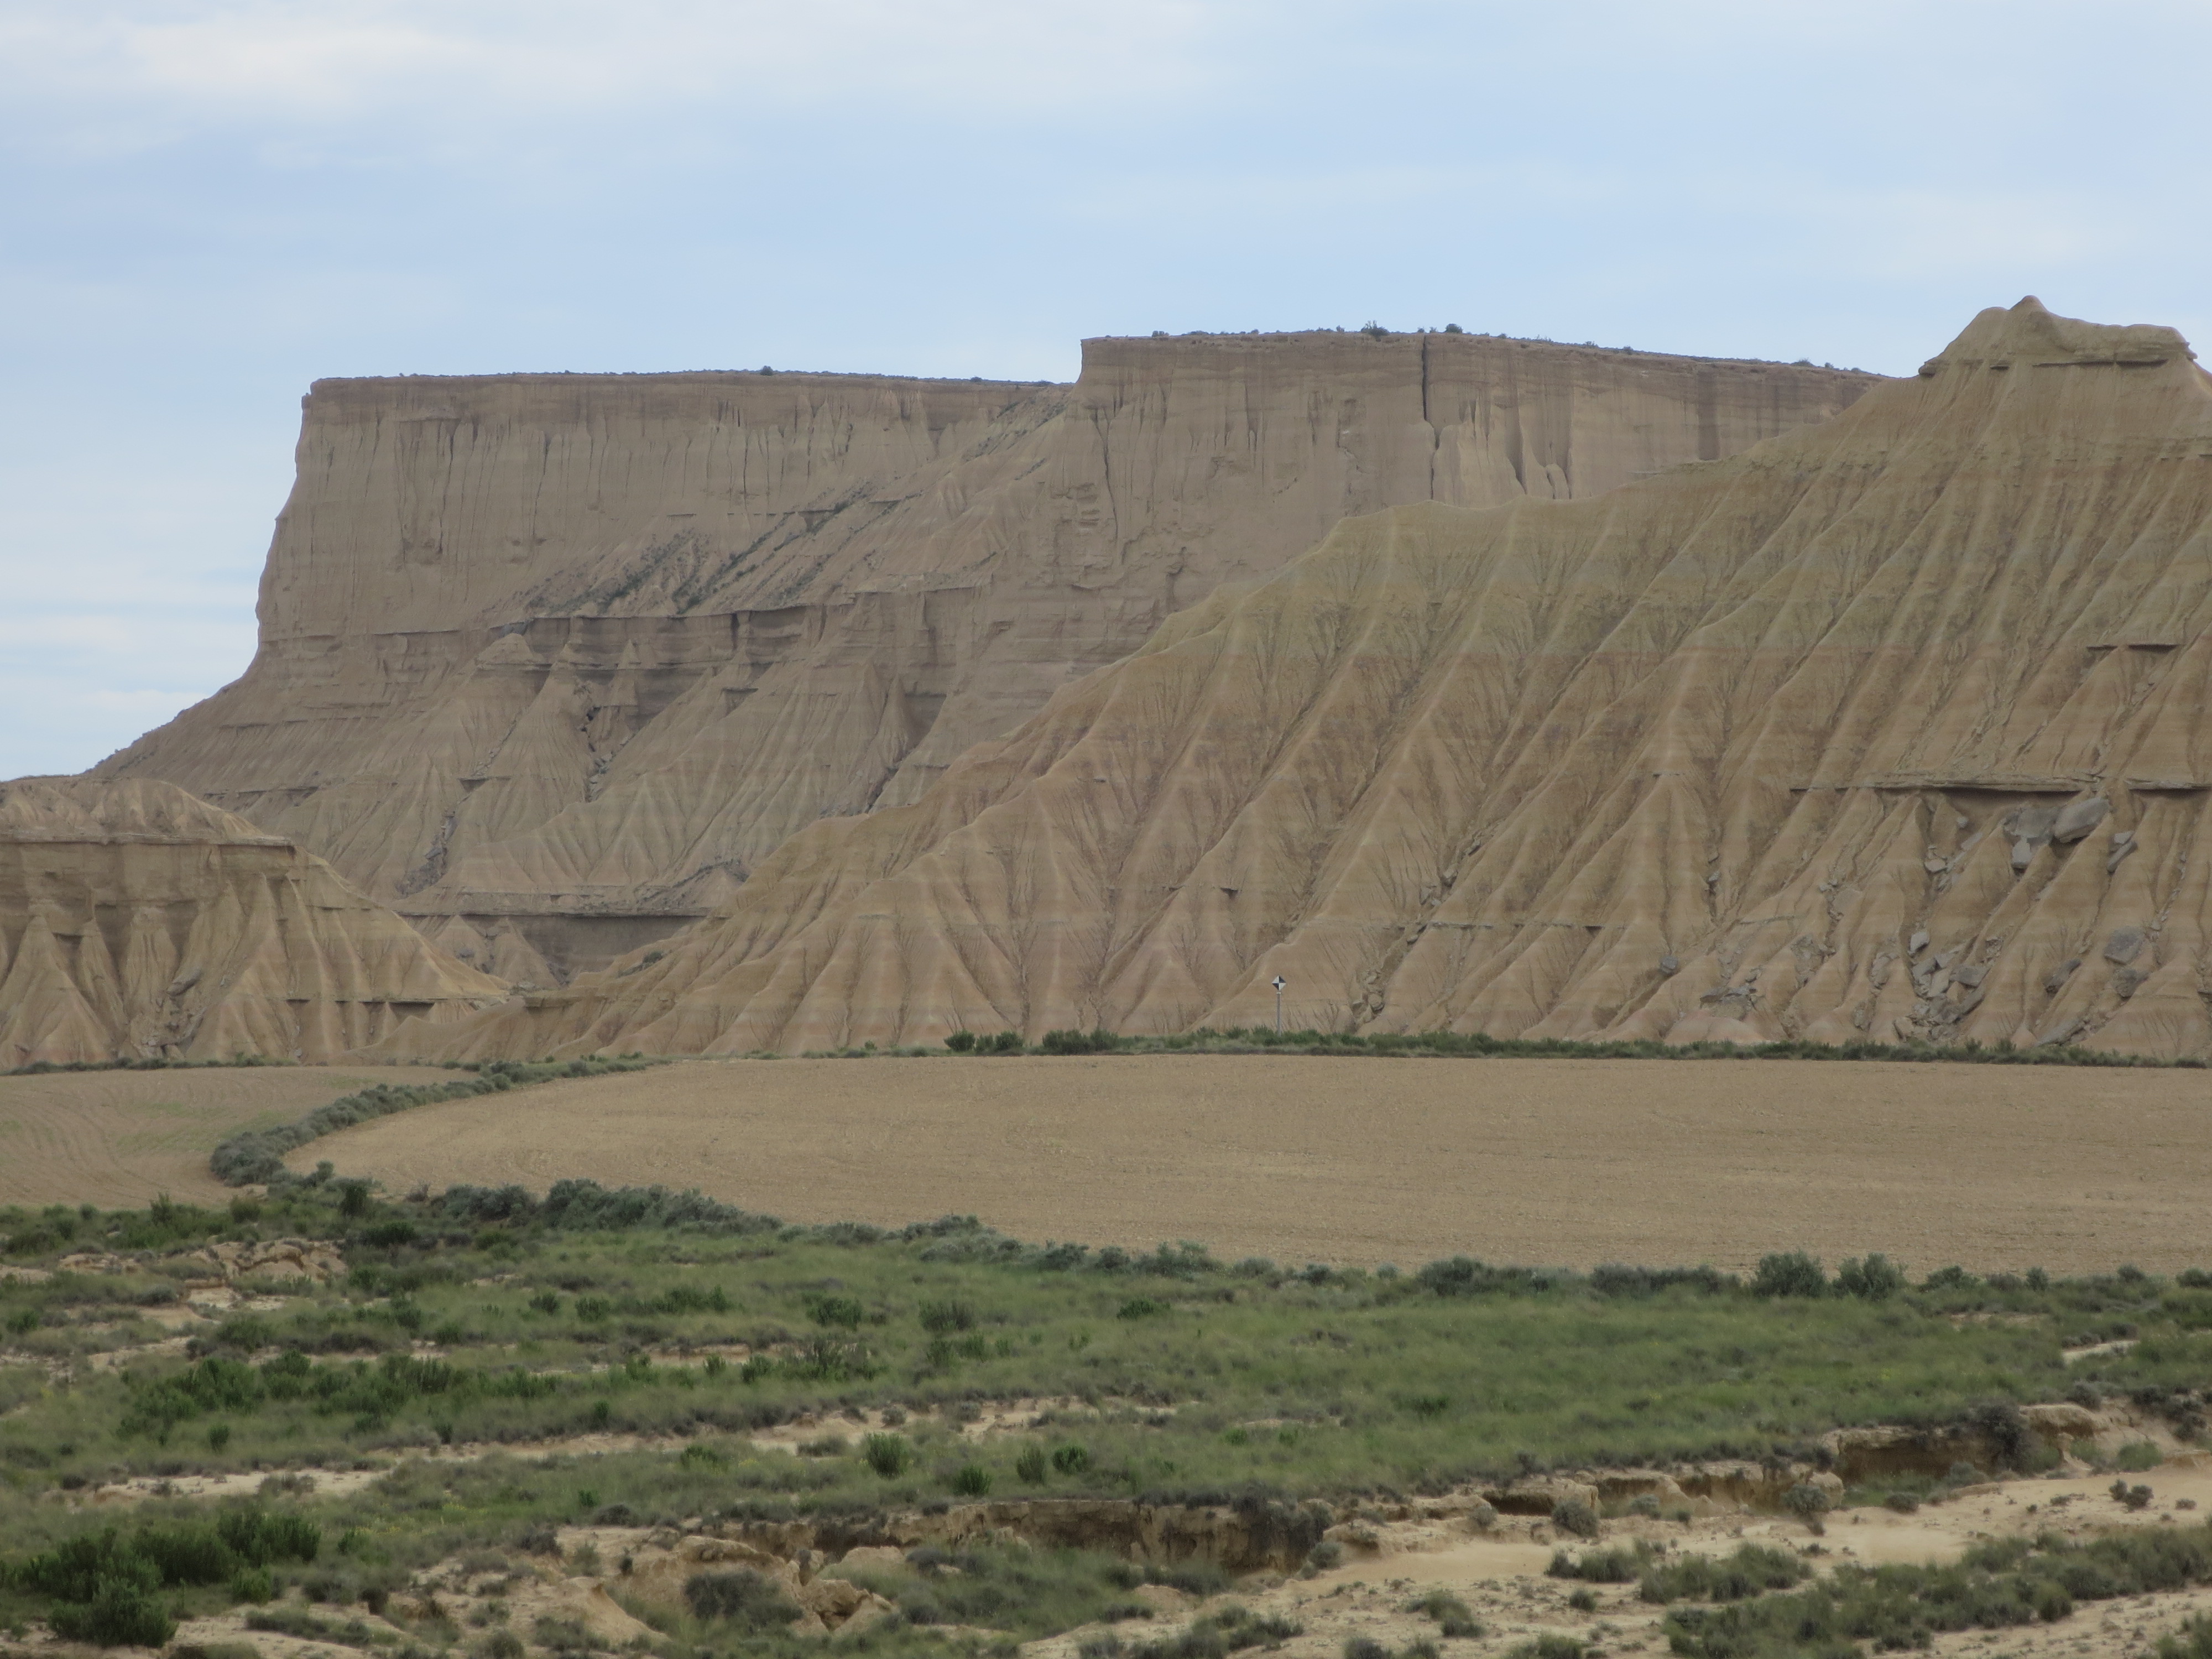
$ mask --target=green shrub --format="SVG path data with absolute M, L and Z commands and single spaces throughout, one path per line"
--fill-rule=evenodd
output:
M 1808 1577 L 1811 1570 L 1791 1551 L 1746 1543 L 1725 1559 L 1693 1554 L 1646 1565 L 1639 1583 L 1638 1598 L 1649 1603 L 1665 1604 L 1683 1600 L 1733 1602 L 1768 1591 L 1790 1589 Z
M 1585 1659 L 1589 1650 L 1581 1640 L 1563 1635 L 1547 1633 L 1507 1650 L 1506 1659 Z
M 1640 1545 L 1635 1549 L 1617 1548 L 1584 1552 L 1577 1558 L 1563 1550 L 1555 1552 L 1547 1571 L 1547 1577 L 1598 1583 L 1626 1583 L 1637 1581 L 1650 1555 L 1648 1547 Z
M 802 1616 L 802 1610 L 777 1582 L 750 1569 L 739 1569 L 694 1574 L 684 1583 L 684 1594 L 686 1604 L 695 1618 L 730 1624 L 748 1633 L 760 1633 L 787 1626 Z
M 1137 1320 L 1164 1314 L 1170 1310 L 1166 1304 L 1148 1297 L 1138 1297 L 1125 1301 L 1117 1312 L 1116 1317 L 1122 1320 Z
M 1751 1287 L 1754 1294 L 1765 1297 L 1815 1297 L 1825 1294 L 1828 1286 L 1818 1260 L 1802 1251 L 1770 1254 L 1760 1258 Z
M 976 1047 L 977 1038 L 975 1033 L 963 1029 L 951 1032 L 944 1040 L 945 1048 L 950 1051 L 959 1054 L 971 1053 Z
M 2112 1467 L 2127 1473 L 2141 1473 L 2160 1467 L 2164 1462 L 2164 1455 L 2155 1443 L 2147 1441 L 2138 1441 L 2122 1446 L 2114 1456 Z
M 1584 1538 L 1596 1538 L 1600 1529 L 1599 1518 L 1595 1509 L 1586 1501 L 1575 1498 L 1566 1498 L 1554 1504 L 1550 1517 L 1553 1524 L 1562 1531 Z
M 1033 1444 L 1025 1447 L 1018 1454 L 1015 1465 L 1017 1477 L 1025 1484 L 1034 1486 L 1042 1485 L 1047 1479 L 1048 1458 L 1043 1448 Z
M 830 1328 L 858 1329 L 866 1318 L 866 1310 L 857 1298 L 843 1296 L 820 1295 L 809 1297 L 805 1304 L 807 1314 L 817 1324 Z
M 250 1567 L 242 1569 L 234 1576 L 229 1588 L 233 1601 L 263 1606 L 274 1599 L 276 1590 L 273 1576 L 266 1567 Z
M 1486 1629 L 1474 1617 L 1464 1601 L 1446 1591 L 1436 1589 L 1413 1602 L 1408 1610 L 1421 1613 L 1437 1623 L 1441 1634 L 1447 1638 L 1459 1639 L 1476 1639 L 1486 1634 Z
M 954 1474 L 951 1483 L 954 1491 L 963 1496 L 978 1498 L 988 1495 L 994 1484 L 991 1472 L 981 1465 L 971 1463 L 962 1466 Z
M 101 1578 L 88 1601 L 56 1607 L 48 1620 L 55 1634 L 65 1639 L 101 1646 L 164 1647 L 174 1634 L 177 1623 L 165 1605 L 138 1583 L 126 1578 Z
M 1908 1282 L 1903 1270 L 1876 1252 L 1863 1259 L 1847 1259 L 1838 1268 L 1835 1286 L 1843 1293 L 1867 1300 L 1884 1300 L 1905 1288 Z
M 878 1431 L 866 1436 L 861 1443 L 861 1458 L 876 1474 L 886 1479 L 895 1478 L 902 1474 L 913 1464 L 915 1454 L 913 1445 L 902 1436 Z
M 919 1305 L 918 1316 L 923 1329 L 934 1334 L 945 1334 L 969 1331 L 977 1322 L 976 1310 L 970 1304 L 958 1299 L 944 1301 L 925 1301 Z
M 1053 1468 L 1062 1476 L 1073 1476 L 1087 1473 L 1091 1466 L 1091 1459 L 1087 1449 L 1079 1444 L 1071 1443 L 1056 1448 L 1052 1451 L 1050 1459 Z

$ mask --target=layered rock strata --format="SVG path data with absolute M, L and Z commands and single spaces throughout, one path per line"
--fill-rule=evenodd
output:
M 279 521 L 261 589 L 259 650 L 243 678 L 108 762 L 100 775 L 167 779 L 313 851 L 457 952 L 510 977 L 544 981 L 642 944 L 713 907 L 791 834 L 821 818 L 915 801 L 961 751 L 1020 722 L 1066 683 L 1133 650 L 1167 617 L 1223 583 L 1270 574 L 1347 514 L 1431 499 L 1464 505 L 1585 496 L 1675 463 L 1728 454 L 1846 407 L 1873 378 L 1802 366 L 1715 362 L 1474 336 L 1327 334 L 1091 340 L 1073 386 L 769 373 L 325 380 L 307 398 L 295 489 Z
M 28 779 L 0 785 L 0 1069 L 44 1060 L 57 1063 L 137 1058 L 228 1059 L 240 1054 L 319 1061 L 376 1041 L 411 1016 L 435 1024 L 500 1001 L 509 988 L 428 944 L 406 921 L 348 885 L 321 860 L 164 783 L 145 781 L 106 784 L 78 779 Z
M 538 1054 L 558 1048 L 726 1052 L 933 1041 L 954 1029 L 1166 1030 L 1271 1019 L 1278 974 L 1295 1024 L 1583 1038 L 2078 1042 L 2151 1056 L 2207 1053 L 2212 910 L 2212 386 L 2172 330 L 2074 323 L 2028 301 L 1983 313 L 1916 378 L 1879 386 L 1831 422 L 1582 501 L 1523 501 L 1484 512 L 1422 504 L 1352 520 L 1271 580 L 1211 596 L 1003 738 L 977 744 L 913 805 L 808 828 L 664 955 L 414 1041 L 422 1052 Z

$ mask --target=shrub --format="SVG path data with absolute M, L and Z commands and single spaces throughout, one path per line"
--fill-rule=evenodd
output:
M 1562 1635 L 1546 1633 L 1529 1642 L 1522 1643 L 1507 1650 L 1506 1659 L 1586 1659 L 1589 1650 L 1584 1644 L 1577 1639 Z
M 579 1321 L 586 1323 L 600 1323 L 611 1319 L 614 1307 L 609 1298 L 593 1296 L 583 1296 L 578 1297 L 574 1304 L 574 1314 Z
M 1079 1475 L 1088 1472 L 1092 1465 L 1091 1456 L 1085 1446 L 1071 1443 L 1054 1449 L 1051 1454 L 1052 1468 L 1063 1476 Z
M 1793 1552 L 1746 1543 L 1725 1559 L 1692 1555 L 1646 1565 L 1639 1583 L 1638 1597 L 1648 1603 L 1664 1604 L 1681 1600 L 1731 1602 L 1758 1595 L 1763 1591 L 1790 1589 L 1809 1576 L 1810 1571 Z
M 2163 1454 L 2154 1443 L 2148 1441 L 2138 1441 L 2122 1446 L 2114 1456 L 2112 1467 L 2125 1473 L 2142 1473 L 2159 1467 L 2164 1462 Z
M 1921 1506 L 1919 1498 L 1910 1492 L 1893 1491 L 1885 1496 L 1882 1501 L 1885 1507 L 1896 1513 L 1904 1514 L 1915 1514 Z
M 88 1601 L 57 1607 L 48 1620 L 53 1632 L 64 1639 L 103 1646 L 163 1647 L 175 1633 L 176 1621 L 165 1606 L 140 1584 L 124 1578 L 106 1578 L 99 1581 Z
M 974 1051 L 977 1044 L 976 1034 L 963 1029 L 951 1032 L 945 1039 L 945 1045 L 949 1051 L 960 1054 L 967 1054 Z
M 1413 1602 L 1409 1610 L 1421 1613 L 1437 1623 L 1441 1634 L 1447 1638 L 1461 1639 L 1478 1639 L 1487 1632 L 1462 1600 L 1445 1591 L 1436 1590 Z
M 1139 1297 L 1127 1299 L 1117 1311 L 1117 1318 L 1124 1320 L 1136 1320 L 1157 1316 L 1169 1312 L 1167 1305 L 1150 1298 Z
M 1802 1251 L 1771 1254 L 1760 1259 L 1751 1287 L 1754 1294 L 1764 1297 L 1819 1297 L 1825 1294 L 1828 1285 L 1818 1260 Z
M 886 1479 L 895 1478 L 906 1471 L 914 1462 L 914 1448 L 903 1437 L 894 1434 L 878 1432 L 867 1435 L 861 1443 L 861 1457 L 875 1473 Z
M 1810 1483 L 1799 1483 L 1788 1490 L 1782 1498 L 1784 1508 L 1793 1516 L 1817 1531 L 1821 1528 L 1821 1518 L 1831 1508 L 1831 1497 L 1826 1490 Z
M 820 1295 L 807 1297 L 805 1304 L 808 1316 L 817 1324 L 825 1328 L 856 1330 L 866 1318 L 866 1309 L 857 1298 L 844 1296 Z
M 2154 1500 L 2154 1491 L 2148 1486 L 2138 1484 L 2131 1486 L 2123 1480 L 2116 1480 L 2110 1489 L 2111 1496 L 2130 1511 L 2139 1511 L 2148 1507 Z
M 993 1478 L 989 1470 L 980 1465 L 971 1463 L 962 1466 L 953 1475 L 951 1484 L 953 1490 L 960 1495 L 978 1498 L 987 1496 L 993 1487 Z
M 1564 1550 L 1555 1552 L 1547 1571 L 1547 1577 L 1602 1583 L 1625 1583 L 1637 1581 L 1649 1555 L 1648 1550 L 1641 1547 L 1634 1550 L 1619 1548 L 1584 1552 L 1577 1559 Z
M 275 1598 L 276 1588 L 273 1576 L 264 1566 L 242 1569 L 232 1580 L 230 1592 L 234 1601 L 264 1606 Z
M 1031 1445 L 1024 1448 L 1017 1456 L 1015 1467 L 1018 1478 L 1025 1484 L 1035 1486 L 1043 1484 L 1047 1479 L 1048 1460 L 1046 1451 L 1040 1446 Z
M 1343 1545 L 1337 1540 L 1325 1539 L 1313 1546 L 1307 1557 L 1305 1565 L 1311 1571 L 1323 1571 L 1334 1570 L 1343 1563 L 1346 1554 Z
M 1040 1045 L 1048 1054 L 1077 1054 L 1115 1052 L 1121 1045 L 1120 1039 L 1102 1027 L 1088 1032 L 1074 1030 L 1057 1030 L 1046 1032 Z
M 1554 1504 L 1550 1517 L 1553 1524 L 1564 1532 L 1584 1538 L 1596 1538 L 1600 1529 L 1597 1512 L 1587 1501 L 1575 1498 L 1566 1498 Z
M 1880 1253 L 1873 1253 L 1863 1259 L 1848 1259 L 1838 1268 L 1835 1286 L 1843 1293 L 1867 1300 L 1883 1300 L 1904 1289 L 1907 1283 L 1905 1273 Z
M 1599 1604 L 1595 1593 L 1586 1587 L 1578 1589 L 1570 1594 L 1566 1603 L 1571 1609 L 1580 1612 L 1596 1612 Z
M 977 1322 L 977 1314 L 973 1305 L 957 1298 L 943 1302 L 926 1301 L 919 1305 L 918 1316 L 923 1329 L 934 1334 L 970 1331 Z
M 482 1659 L 526 1659 L 527 1647 L 519 1636 L 508 1630 L 497 1630 L 489 1633 L 478 1644 L 476 1650 Z
M 740 1569 L 694 1574 L 684 1586 L 684 1601 L 696 1618 L 732 1623 L 747 1632 L 759 1633 L 789 1625 L 801 1616 L 801 1610 L 780 1583 L 754 1571 Z

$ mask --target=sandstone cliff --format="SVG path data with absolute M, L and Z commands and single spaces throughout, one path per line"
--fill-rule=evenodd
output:
M 385 1036 L 400 1018 L 458 1018 L 505 995 L 508 988 L 428 945 L 404 920 L 349 887 L 324 861 L 166 783 L 31 778 L 0 785 L 0 1066 L 144 1057 L 226 1059 L 238 1053 L 321 1061 Z
M 1717 458 L 1846 407 L 1872 378 L 1804 367 L 1704 361 L 1473 336 L 1328 334 L 1091 340 L 1074 386 L 758 373 L 322 381 L 307 398 L 295 490 L 279 522 L 261 590 L 259 652 L 243 678 L 100 768 L 100 776 L 165 778 L 326 857 L 363 890 L 418 918 L 430 935 L 512 977 L 541 980 L 644 943 L 713 906 L 789 835 L 820 818 L 915 800 L 957 754 L 1031 715 L 1060 686 L 1133 650 L 1165 617 L 1229 581 L 1270 574 L 1347 514 L 1430 499 L 1468 505 L 1586 495 L 1680 461 Z
M 1582 501 L 1526 501 L 1483 512 L 1422 504 L 1351 520 L 1270 581 L 1217 594 L 1170 620 L 1135 655 L 1067 689 L 1012 735 L 974 747 L 913 805 L 803 830 L 665 953 L 437 1033 L 409 1031 L 415 1052 L 541 1053 L 559 1046 L 720 1052 L 933 1040 L 956 1027 L 1154 1031 L 1268 1019 L 1278 973 L 1297 1024 L 1585 1037 L 2075 1042 L 2157 1056 L 2207 1052 L 2212 916 L 2212 384 L 2170 329 L 2099 327 L 2054 317 L 2033 301 L 1984 313 L 1915 379 L 1881 385 L 1830 422 Z

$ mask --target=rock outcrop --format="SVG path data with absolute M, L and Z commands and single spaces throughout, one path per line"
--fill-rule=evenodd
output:
M 428 945 L 404 920 L 350 888 L 320 859 L 163 782 L 33 778 L 0 785 L 0 1066 L 141 1058 L 228 1059 L 238 1053 L 319 1061 L 377 1040 L 410 1016 L 434 1022 L 465 1016 L 505 996 L 509 988 Z
M 1278 974 L 1295 1024 L 1587 1038 L 2075 1042 L 2150 1056 L 2205 1054 L 2212 915 L 2212 384 L 2171 329 L 2100 327 L 2055 317 L 2033 300 L 1984 313 L 1915 379 L 1880 386 L 1830 422 L 1579 501 L 1525 501 L 1484 511 L 1421 504 L 1351 520 L 1271 580 L 1223 591 L 1170 620 L 1132 657 L 1068 688 L 1010 736 L 977 744 L 913 804 L 805 829 L 764 861 L 737 896 L 659 955 L 400 1044 L 427 1054 L 779 1050 L 936 1040 L 954 1029 L 1167 1030 L 1271 1020 Z
M 278 525 L 261 589 L 259 651 L 242 679 L 104 764 L 99 775 L 167 779 L 316 853 L 459 956 L 506 978 L 544 983 L 646 943 L 714 907 L 789 836 L 821 818 L 912 802 L 969 745 L 1018 725 L 1064 684 L 1135 649 L 1166 617 L 1228 582 L 1267 576 L 1349 514 L 1431 499 L 1468 506 L 1588 495 L 1679 462 L 1720 457 L 1845 408 L 1875 377 L 1801 366 L 1707 361 L 1459 334 L 1316 334 L 1091 340 L 1073 386 L 760 373 L 325 380 L 307 398 L 295 489 Z

